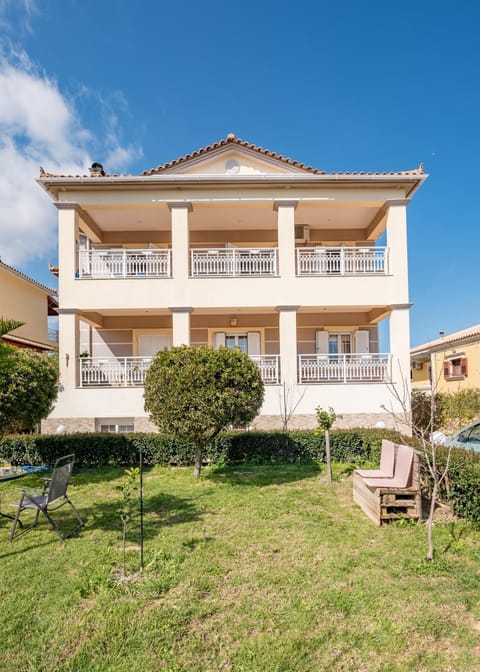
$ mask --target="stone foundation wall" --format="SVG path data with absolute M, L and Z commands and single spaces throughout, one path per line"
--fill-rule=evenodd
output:
M 409 427 L 397 425 L 390 414 L 345 414 L 335 422 L 333 429 L 345 429 L 359 427 L 373 428 L 378 422 L 383 422 L 387 428 L 396 429 L 405 434 L 410 435 Z M 95 418 L 58 418 L 41 421 L 41 434 L 55 434 L 58 427 L 63 425 L 68 433 L 76 433 L 95 432 Z M 251 425 L 252 430 L 281 430 L 283 426 L 281 415 L 263 415 L 256 418 Z M 316 415 L 296 415 L 289 420 L 289 430 L 317 429 Z M 146 417 L 135 417 L 134 422 L 135 432 L 144 433 L 157 433 L 159 429 Z
M 404 433 L 410 433 L 403 427 L 401 428 L 396 425 L 391 415 L 387 414 L 343 414 L 342 417 L 337 419 L 332 429 L 369 428 L 373 428 L 378 422 L 383 422 L 386 428 L 398 429 Z M 251 426 L 253 430 L 278 430 L 283 428 L 283 425 L 281 416 L 264 415 L 256 417 Z M 317 424 L 316 415 L 296 415 L 291 418 L 289 422 L 289 430 L 295 430 L 317 429 Z
M 135 417 L 134 422 L 135 432 L 144 433 L 158 433 L 158 429 L 148 418 L 144 417 Z
M 95 432 L 95 418 L 59 418 L 42 420 L 41 425 L 41 434 L 53 434 L 57 433 L 57 429 L 62 426 L 66 428 L 66 433 L 84 433 Z
M 95 418 L 57 418 L 53 419 L 46 419 L 41 422 L 41 434 L 55 434 L 60 426 L 65 427 L 68 434 L 77 433 L 88 433 L 95 432 Z M 157 433 L 158 431 L 155 425 L 146 417 L 134 418 L 134 424 L 135 432 L 144 433 Z

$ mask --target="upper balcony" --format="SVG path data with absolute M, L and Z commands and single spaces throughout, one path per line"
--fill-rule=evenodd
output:
M 104 278 L 108 279 L 137 278 L 168 278 L 172 276 L 171 249 L 105 249 L 87 249 L 79 251 L 78 262 L 78 279 L 99 279 Z
M 172 249 L 120 249 L 85 249 L 79 252 L 78 279 L 171 278 L 176 273 L 172 266 Z M 334 247 L 296 247 L 296 276 L 343 276 L 388 275 L 388 247 Z M 255 248 L 190 248 L 190 278 L 237 277 L 276 277 L 282 274 L 278 261 L 278 247 L 259 247 Z

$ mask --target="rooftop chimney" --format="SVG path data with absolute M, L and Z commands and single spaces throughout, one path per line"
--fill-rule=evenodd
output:
M 105 173 L 102 164 L 95 162 L 91 165 L 90 169 L 90 174 L 92 177 L 97 176 L 105 176 Z

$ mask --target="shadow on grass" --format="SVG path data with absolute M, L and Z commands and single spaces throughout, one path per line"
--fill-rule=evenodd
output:
M 260 487 L 271 485 L 275 485 L 302 480 L 318 476 L 323 469 L 317 462 L 309 462 L 307 463 L 285 464 L 243 464 L 236 466 L 213 467 L 204 478 L 217 482 L 226 482 L 233 485 Z
M 144 538 L 148 539 L 157 536 L 162 528 L 174 525 L 192 522 L 201 518 L 203 512 L 197 509 L 192 500 L 165 494 L 159 494 L 144 498 L 143 506 L 144 518 Z M 89 530 L 116 531 L 122 531 L 122 523 L 120 517 L 121 501 L 118 499 L 96 503 L 87 508 L 80 509 L 80 515 L 87 519 L 86 526 Z M 140 524 L 139 512 L 136 512 L 129 526 L 133 529 L 138 528 Z
M 155 538 L 163 528 L 175 525 L 199 520 L 205 512 L 197 509 L 192 500 L 164 494 L 158 494 L 144 499 L 144 540 Z M 70 493 L 84 523 L 83 527 L 77 530 L 70 538 L 81 538 L 85 533 L 89 534 L 101 531 L 106 532 L 110 531 L 122 534 L 122 522 L 120 518 L 121 501 L 117 498 L 81 506 L 83 505 L 74 495 Z M 7 524 L 5 544 L 8 548 L 7 552 L 0 554 L 0 558 L 27 552 L 32 549 L 41 546 L 60 543 L 48 521 L 41 515 L 35 528 L 30 527 L 34 517 L 34 513 L 29 511 L 21 518 L 25 528 L 17 534 L 11 545 L 7 541 L 11 523 Z M 61 532 L 67 534 L 76 522 L 70 507 L 66 506 L 52 515 Z M 130 520 L 128 537 L 134 538 L 138 536 L 140 527 L 140 518 L 138 510 Z M 22 538 L 26 540 L 29 535 L 36 532 L 42 534 L 42 539 L 36 544 L 16 546 Z M 0 535 L 3 531 L 3 526 L 0 526 Z

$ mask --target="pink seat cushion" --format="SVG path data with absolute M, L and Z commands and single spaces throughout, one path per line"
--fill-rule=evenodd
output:
M 413 460 L 413 450 L 409 447 L 401 444 L 397 446 L 397 451 L 394 474 L 392 478 L 365 478 L 363 482 L 370 487 L 395 488 L 406 488 L 409 482 Z
M 395 444 L 391 441 L 383 439 L 382 442 L 381 456 L 380 463 L 380 468 L 375 470 L 365 470 L 359 469 L 355 470 L 357 474 L 364 478 L 392 478 L 394 475 L 395 453 Z

